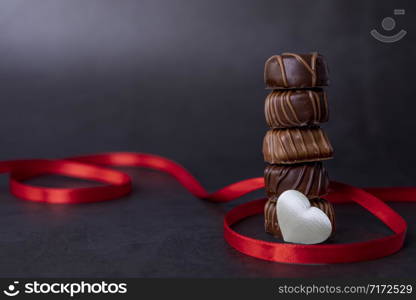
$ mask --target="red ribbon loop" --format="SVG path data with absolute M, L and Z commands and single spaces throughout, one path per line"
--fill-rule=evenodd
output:
M 99 166 L 124 166 L 148 168 L 170 174 L 186 189 L 196 197 L 214 202 L 227 202 L 264 187 L 264 178 L 254 178 L 241 181 L 227 186 L 213 193 L 209 194 L 193 175 L 180 165 L 175 162 L 159 156 L 141 153 L 120 152 L 74 157 L 63 160 L 20 160 L 0 162 L 0 173 L 10 173 L 10 190 L 16 196 L 25 200 L 58 204 L 88 203 L 116 199 L 129 193 L 132 188 L 131 179 L 126 173 Z M 378 218 L 392 230 L 393 234 L 383 238 L 360 242 L 340 244 L 303 245 L 283 243 L 275 243 L 254 239 L 240 234 L 232 229 L 232 225 L 250 216 L 263 213 L 265 199 L 253 201 L 237 206 L 227 213 L 224 219 L 224 235 L 227 242 L 237 250 L 245 254 L 261 259 L 279 262 L 304 264 L 311 263 L 342 263 L 374 259 L 393 254 L 402 248 L 407 228 L 405 220 L 382 201 L 397 201 L 412 202 L 416 201 L 416 188 L 376 188 L 362 189 L 331 181 L 331 193 L 324 198 L 334 203 L 356 202 Z M 45 174 L 56 174 L 97 181 L 105 184 L 96 187 L 80 188 L 51 188 L 32 185 L 24 183 L 25 180 Z

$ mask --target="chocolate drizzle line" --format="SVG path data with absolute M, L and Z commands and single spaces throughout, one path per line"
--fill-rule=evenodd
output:
M 299 128 L 297 128 L 297 132 L 300 137 L 302 141 L 302 143 L 300 143 L 300 147 L 301 146 L 303 151 L 303 155 L 305 155 L 305 157 L 308 153 L 306 146 L 306 141 L 305 143 L 304 137 L 301 132 Z M 292 135 L 291 134 L 290 137 L 292 141 L 293 139 Z
M 312 168 L 310 177 L 309 178 L 306 188 L 306 191 L 311 191 L 312 186 L 313 182 L 313 180 L 315 177 L 315 170 L 316 169 Z M 303 177 L 305 172 L 305 168 L 303 168 L 302 171 L 301 176 Z
M 324 98 L 324 102 L 325 110 L 324 108 L 325 114 L 325 120 L 328 120 L 329 116 L 328 102 L 327 98 L 327 94 L 325 93 L 323 93 Z
M 285 102 L 289 108 L 291 112 L 295 122 L 292 123 L 297 124 L 301 123 L 292 104 L 290 100 L 291 92 L 292 91 L 288 91 L 285 96 L 284 98 Z M 283 107 L 283 103 L 282 101 L 282 105 Z M 288 120 L 289 122 L 289 118 L 287 118 Z
M 313 142 L 313 145 L 316 151 L 318 157 L 322 156 L 321 155 L 320 147 L 319 146 L 312 131 L 307 131 L 307 133 L 310 137 Z M 303 136 L 299 131 L 299 133 L 302 138 L 303 143 L 302 143 L 304 146 L 305 142 L 303 138 Z M 326 147 L 326 143 L 322 143 L 324 144 L 322 146 Z M 323 139 L 326 139 L 323 137 L 322 135 Z
M 305 168 L 303 168 L 302 167 L 301 172 L 297 178 L 294 184 L 295 188 L 293 188 L 297 190 L 300 185 L 301 182 L 305 175 Z M 310 187 L 307 187 L 305 191 L 305 192 L 310 191 Z
M 284 65 L 283 60 L 281 56 L 282 55 L 276 55 L 275 57 L 277 61 L 281 71 L 284 87 L 288 87 L 287 77 L 286 72 Z
M 276 199 L 274 198 L 270 198 L 266 203 L 264 210 L 265 218 L 265 231 L 269 233 L 278 238 L 282 237 L 279 225 L 278 224 L 276 206 Z
M 315 119 L 317 119 L 316 113 L 319 108 L 319 103 L 320 102 L 316 101 L 316 98 L 312 91 L 308 91 L 309 98 L 311 101 L 311 102 L 313 109 Z

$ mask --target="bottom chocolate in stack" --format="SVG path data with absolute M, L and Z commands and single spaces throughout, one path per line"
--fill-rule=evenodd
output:
M 304 194 L 310 201 L 311 205 L 320 209 L 328 216 L 332 224 L 332 231 L 334 234 L 335 228 L 335 213 L 332 204 L 320 197 L 328 193 L 329 183 L 327 172 L 321 161 L 309 163 L 286 165 L 268 165 L 264 173 L 266 192 L 269 199 L 265 206 L 265 231 L 275 236 L 280 238 L 281 234 L 277 219 L 276 202 L 281 193 L 287 190 L 296 190 Z

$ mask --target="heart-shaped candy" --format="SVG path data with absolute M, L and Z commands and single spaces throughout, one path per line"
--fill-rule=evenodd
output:
M 330 219 L 320 208 L 312 207 L 307 197 L 299 191 L 293 190 L 287 190 L 280 195 L 277 201 L 276 209 L 278 222 L 282 233 L 283 239 L 287 242 L 306 244 L 315 244 L 320 243 L 328 239 L 332 231 L 332 225 Z

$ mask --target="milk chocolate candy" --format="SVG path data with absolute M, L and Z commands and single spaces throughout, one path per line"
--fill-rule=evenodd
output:
M 300 88 L 309 88 L 325 86 L 329 85 L 327 64 L 322 56 L 315 52 L 315 53 L 306 54 L 284 53 L 280 55 L 276 55 L 269 58 L 265 63 L 264 78 L 267 89 L 277 89 Z
M 267 132 L 263 142 L 263 153 L 265 161 L 271 164 L 292 164 L 304 162 L 317 161 L 331 159 L 333 155 L 333 149 L 324 131 L 318 127 L 313 128 L 303 127 L 301 128 L 279 129 L 272 129 Z
M 277 197 L 272 197 L 268 199 L 264 208 L 265 223 L 265 231 L 278 238 L 282 238 L 281 230 L 278 223 L 276 205 L 277 201 Z M 315 199 L 311 199 L 310 202 L 311 206 L 316 207 L 322 210 L 328 217 L 332 225 L 332 236 L 334 235 L 336 226 L 335 212 L 332 204 L 325 200 L 320 198 Z
M 309 163 L 290 165 L 269 165 L 265 168 L 264 175 L 266 193 L 268 197 L 279 197 L 281 193 L 287 190 L 296 190 L 304 194 L 308 199 L 318 198 L 328 193 L 329 184 L 329 180 L 327 172 L 323 166 L 322 162 L 312 162 L 314 163 Z
M 276 90 L 272 92 L 266 97 L 265 106 L 265 111 L 266 121 L 269 127 L 274 128 L 286 128 L 304 126 L 317 125 L 320 123 L 327 122 L 329 117 L 327 99 L 326 93 L 319 89 L 317 90 Z

